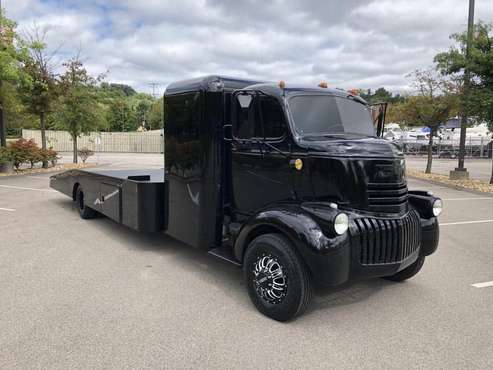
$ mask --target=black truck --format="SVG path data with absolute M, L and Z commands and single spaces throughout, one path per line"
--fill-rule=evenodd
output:
M 427 257 L 436 250 L 439 238 L 438 216 L 442 209 L 442 201 L 428 191 L 408 191 L 403 153 L 397 144 L 382 139 L 384 115 L 382 109 L 376 113 L 363 99 L 347 91 L 319 86 L 291 86 L 215 76 L 170 83 L 164 95 L 165 139 L 164 170 L 70 170 L 50 177 L 50 186 L 74 199 L 82 218 L 92 218 L 100 214 L 141 232 L 163 232 L 185 243 L 242 267 L 249 295 L 259 311 L 275 320 L 286 321 L 302 313 L 309 303 L 313 284 L 336 286 L 361 279 L 379 277 L 402 282 L 418 273 Z

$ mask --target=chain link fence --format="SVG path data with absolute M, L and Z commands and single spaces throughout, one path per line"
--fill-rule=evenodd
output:
M 465 148 L 467 157 L 476 158 L 492 158 L 492 151 L 493 141 L 489 138 L 468 137 L 466 140 L 466 144 Z M 428 139 L 412 138 L 402 138 L 391 141 L 397 143 L 403 148 L 403 150 L 406 155 L 423 155 L 427 154 L 428 146 Z M 440 158 L 455 158 L 458 156 L 459 148 L 459 144 L 458 140 L 442 140 L 435 138 L 432 149 L 433 155 Z

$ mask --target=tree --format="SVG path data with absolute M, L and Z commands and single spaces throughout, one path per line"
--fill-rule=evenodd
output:
M 110 102 L 109 108 L 107 114 L 107 119 L 109 126 L 112 131 L 119 131 L 123 132 L 128 131 L 135 131 L 137 127 L 135 123 L 136 123 L 134 112 L 128 100 L 124 98 L 117 98 Z
M 453 114 L 457 107 L 457 96 L 454 90 L 454 86 L 451 82 L 436 75 L 433 70 L 417 70 L 409 76 L 413 79 L 412 84 L 416 91 L 416 95 L 408 97 L 404 103 L 400 107 L 400 115 L 407 125 L 422 125 L 430 128 L 427 154 L 427 158 L 426 173 L 431 173 L 432 163 L 432 158 L 433 138 L 441 124 L 442 124 Z
M 465 68 L 469 71 L 471 77 L 467 94 L 467 96 L 462 96 L 461 102 L 462 108 L 467 114 L 487 123 L 490 131 L 493 131 L 493 35 L 490 35 L 492 27 L 481 22 L 475 25 L 470 47 L 470 51 L 469 58 L 466 58 L 467 32 L 454 34 L 450 37 L 457 43 L 446 52 L 438 53 L 435 59 L 438 68 L 442 74 L 450 76 L 455 79 L 462 81 Z M 493 184 L 493 165 L 490 180 L 490 184 Z
M 163 98 L 161 98 L 153 102 L 150 112 L 149 117 L 150 128 L 153 129 L 162 129 L 164 126 L 164 115 Z
M 73 141 L 73 162 L 77 164 L 78 158 L 77 139 L 83 134 L 100 128 L 105 123 L 102 119 L 101 107 L 98 102 L 95 87 L 98 80 L 90 76 L 84 67 L 78 56 L 63 64 L 66 70 L 60 77 L 60 111 L 56 113 L 58 117 L 58 121 L 62 128 L 69 132 Z
M 137 128 L 142 126 L 147 129 L 151 129 L 150 122 L 150 118 L 149 116 L 151 111 L 152 105 L 155 100 L 151 95 L 143 93 L 138 93 L 130 98 L 131 104 L 134 112 L 135 112 L 134 116 L 136 121 L 135 124 Z
M 29 55 L 26 58 L 23 64 L 22 71 L 27 77 L 20 86 L 21 98 L 26 107 L 29 112 L 38 116 L 40 125 L 41 135 L 41 146 L 44 151 L 46 148 L 46 138 L 45 134 L 46 122 L 46 115 L 52 111 L 52 106 L 58 97 L 57 82 L 55 77 L 53 59 L 57 53 L 57 49 L 49 53 L 45 42 L 47 31 L 41 31 L 35 27 L 32 32 L 27 34 L 27 47 Z M 47 168 L 48 164 L 47 161 L 43 161 L 43 168 Z
M 17 84 L 23 77 L 20 67 L 22 59 L 26 57 L 26 50 L 19 41 L 16 31 L 16 24 L 12 21 L 4 16 L 3 10 L 0 6 L 0 146 L 6 146 L 5 130 L 6 128 L 5 115 L 9 99 L 11 99 L 15 89 L 12 88 L 12 85 Z

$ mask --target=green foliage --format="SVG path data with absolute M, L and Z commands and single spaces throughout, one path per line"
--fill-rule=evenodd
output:
M 76 57 L 63 64 L 66 69 L 65 73 L 60 76 L 59 87 L 61 94 L 59 101 L 59 109 L 56 114 L 59 129 L 63 129 L 69 132 L 73 140 L 74 146 L 74 162 L 77 162 L 77 138 L 83 134 L 98 130 L 103 127 L 104 123 L 101 104 L 98 101 L 96 91 L 97 80 L 90 76 L 79 59 Z
M 399 94 L 394 94 L 387 90 L 383 87 L 379 87 L 373 94 L 371 89 L 365 90 L 359 90 L 359 95 L 364 99 L 371 104 L 382 102 L 395 103 L 401 102 L 405 99 Z
M 12 21 L 3 15 L 1 8 L 0 11 L 0 18 L 2 26 L 0 29 L 0 81 L 5 82 L 18 82 L 23 78 L 20 67 L 22 61 L 27 57 L 27 53 L 26 49 L 20 40 L 16 31 L 16 24 Z
M 30 37 L 30 41 L 26 43 L 29 54 L 24 61 L 21 69 L 26 78 L 22 80 L 19 89 L 21 99 L 27 111 L 35 115 L 45 114 L 51 111 L 52 106 L 58 96 L 57 83 L 51 62 L 51 57 L 47 54 L 46 47 L 40 35 L 36 34 Z
M 480 121 L 486 121 L 491 132 L 493 129 L 493 35 L 491 35 L 492 27 L 481 22 L 475 25 L 469 47 L 469 56 L 467 56 L 467 32 L 455 34 L 450 37 L 456 42 L 448 51 L 437 54 L 435 60 L 438 69 L 445 75 L 451 76 L 462 83 L 465 89 L 461 95 L 461 102 L 462 110 L 467 114 L 475 117 Z M 467 81 L 466 72 L 468 72 L 470 77 L 469 84 L 465 83 Z M 493 167 L 490 182 L 493 185 Z
M 154 101 L 151 107 L 149 118 L 150 129 L 162 129 L 164 126 L 164 109 L 163 98 Z
M 0 164 L 4 163 L 8 163 L 13 161 L 13 156 L 12 152 L 10 148 L 2 147 L 0 147 Z
M 119 98 L 110 102 L 108 107 L 106 119 L 107 119 L 108 125 L 111 131 L 119 131 L 123 132 L 128 131 L 134 131 L 137 129 L 137 125 L 136 121 L 135 114 L 130 103 L 128 99 L 123 98 Z
M 130 97 L 138 93 L 130 86 L 125 84 L 109 83 L 103 82 L 101 85 L 101 90 L 107 94 L 109 95 L 118 96 Z
M 442 74 L 451 76 L 463 82 L 465 68 L 469 71 L 471 77 L 470 82 L 469 89 L 463 99 L 463 106 L 466 113 L 476 117 L 480 120 L 487 122 L 491 130 L 493 130 L 493 37 L 491 34 L 491 26 L 480 22 L 475 25 L 470 47 L 470 56 L 466 59 L 467 32 L 455 34 L 450 37 L 456 42 L 447 52 L 443 52 L 436 55 L 435 60 L 437 67 Z

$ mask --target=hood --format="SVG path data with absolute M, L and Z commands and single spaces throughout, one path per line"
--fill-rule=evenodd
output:
M 346 135 L 339 137 L 305 137 L 300 139 L 298 144 L 309 152 L 318 152 L 324 156 L 339 157 L 355 157 L 378 158 L 399 158 L 403 157 L 403 152 L 401 147 L 396 143 L 390 142 L 384 139 L 377 138 L 357 137 Z

